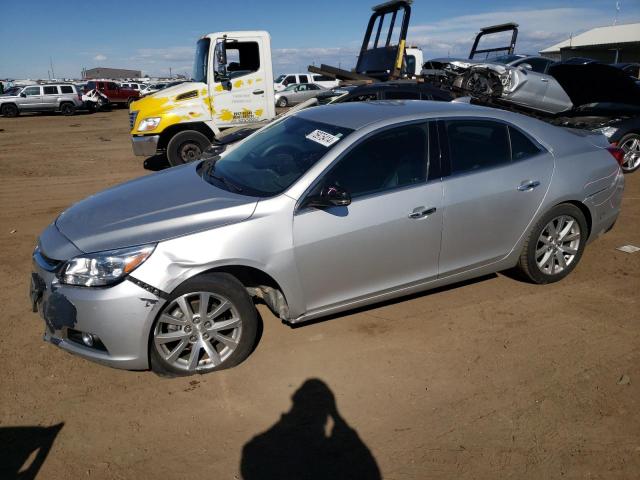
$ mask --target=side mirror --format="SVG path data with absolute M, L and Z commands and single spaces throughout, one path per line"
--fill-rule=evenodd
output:
M 520 68 L 524 70 L 532 70 L 532 66 L 530 64 L 526 63 L 523 63 L 519 65 Z
M 27 93 L 21 92 L 20 95 L 20 97 L 26 98 L 27 95 L 25 94 Z
M 313 195 L 308 197 L 304 205 L 305 207 L 324 208 L 328 208 L 336 206 L 347 206 L 351 204 L 351 196 L 348 192 L 337 186 L 331 185 L 322 189 L 319 195 Z
M 226 35 L 222 40 L 216 43 L 214 53 L 216 62 L 215 63 L 215 80 L 221 82 L 223 89 L 227 90 L 231 90 L 231 84 L 227 68 L 226 41 Z

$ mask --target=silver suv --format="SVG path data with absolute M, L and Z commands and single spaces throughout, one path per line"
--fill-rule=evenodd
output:
M 50 84 L 48 85 L 32 85 L 16 90 L 10 95 L 4 95 L 0 96 L 0 114 L 6 117 L 15 117 L 21 113 L 36 112 L 48 112 L 53 111 L 62 113 L 64 115 L 73 115 L 77 109 L 82 107 L 83 103 L 81 95 L 73 84 Z
M 249 355 L 259 334 L 259 319 L 253 301 L 265 302 L 284 322 L 295 323 L 515 267 L 534 283 L 552 283 L 567 276 L 579 261 L 586 244 L 611 227 L 619 214 L 624 182 L 619 164 L 625 153 L 609 146 L 604 136 L 567 130 L 518 114 L 459 103 L 419 101 L 373 101 L 314 107 L 276 121 L 217 157 L 136 179 L 85 199 L 66 210 L 41 235 L 35 252 L 31 291 L 32 307 L 40 312 L 46 324 L 45 339 L 66 350 L 112 366 L 134 369 L 152 368 L 165 374 L 203 373 L 235 365 Z

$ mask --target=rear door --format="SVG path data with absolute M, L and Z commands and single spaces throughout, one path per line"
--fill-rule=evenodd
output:
M 443 153 L 449 161 L 450 174 L 443 180 L 444 214 L 442 245 L 439 269 L 441 277 L 489 264 L 501 259 L 511 251 L 522 235 L 526 232 L 548 189 L 554 166 L 553 156 L 533 139 L 514 126 L 496 120 L 482 119 L 452 119 L 438 122 L 443 147 Z
M 109 98 L 110 102 L 115 103 L 121 103 L 125 100 L 122 95 L 119 86 L 114 82 L 106 82 L 106 94 Z
M 43 89 L 43 109 L 49 110 L 53 110 L 57 109 L 59 99 L 60 95 L 58 86 L 47 85 L 42 87 Z
M 326 209 L 303 208 L 294 215 L 293 224 L 295 257 L 308 311 L 320 308 L 436 277 L 440 247 L 442 217 L 441 213 L 442 187 L 437 168 L 433 168 L 435 179 L 428 178 L 427 154 L 429 142 L 426 122 L 390 128 L 369 136 L 350 149 L 320 180 L 317 189 L 338 186 L 352 194 L 352 203 L 346 207 L 334 207 Z

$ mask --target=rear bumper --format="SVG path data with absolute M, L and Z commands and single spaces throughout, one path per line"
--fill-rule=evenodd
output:
M 610 187 L 585 199 L 585 203 L 592 213 L 592 226 L 589 241 L 592 241 L 610 229 L 616 221 L 621 209 L 624 187 L 624 175 L 619 168 L 610 186 Z
M 155 155 L 157 151 L 157 146 L 159 142 L 160 136 L 158 135 L 151 135 L 149 136 L 132 136 L 131 138 L 134 155 L 138 156 L 142 156 L 149 157 Z

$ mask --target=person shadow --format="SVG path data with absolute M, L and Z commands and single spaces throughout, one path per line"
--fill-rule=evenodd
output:
M 253 437 L 243 448 L 240 469 L 243 480 L 268 480 L 272 479 L 289 480 L 351 479 L 368 480 L 378 480 L 382 478 L 380 471 L 373 455 L 354 429 L 347 424 L 338 411 L 334 395 L 327 385 L 319 379 L 307 379 L 292 396 L 293 405 L 290 410 L 282 415 L 279 421 L 266 431 Z
M 10 480 L 8 479 L 30 480 L 35 479 L 47 456 L 58 434 L 65 424 L 60 423 L 49 427 L 38 427 L 34 426 L 24 427 L 0 427 L 0 478 Z

